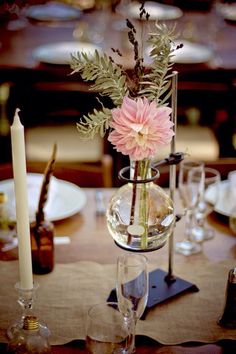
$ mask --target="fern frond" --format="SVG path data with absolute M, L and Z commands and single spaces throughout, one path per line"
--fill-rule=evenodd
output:
M 93 139 L 96 134 L 100 134 L 101 137 L 105 137 L 104 136 L 106 132 L 109 127 L 109 123 L 112 118 L 111 110 L 104 107 L 101 108 L 103 109 L 99 111 L 95 109 L 94 109 L 93 113 L 88 113 L 87 117 L 84 115 L 80 122 L 75 125 L 77 125 L 77 129 L 81 137 L 82 138 L 87 140 L 89 139 Z
M 156 24 L 157 31 L 149 34 L 148 43 L 152 44 L 151 45 L 150 56 L 153 61 L 151 71 L 144 75 L 141 82 L 143 89 L 138 93 L 145 96 L 150 100 L 156 100 L 158 105 L 165 104 L 169 98 L 171 94 L 170 88 L 172 75 L 171 71 L 173 66 L 173 62 L 172 59 L 174 50 L 176 49 L 174 45 L 174 41 L 176 37 L 175 30 L 175 26 L 169 28 L 164 24 Z
M 77 54 L 71 56 L 72 60 L 71 67 L 73 70 L 72 74 L 76 73 L 80 74 L 83 80 L 88 81 L 94 81 L 94 82 L 91 88 L 96 91 L 97 91 L 102 95 L 109 96 L 115 105 L 117 106 L 121 105 L 124 97 L 127 94 L 128 90 L 126 83 L 126 76 L 122 69 L 116 64 L 112 62 L 108 56 L 105 53 L 101 54 L 96 50 L 94 56 L 89 56 L 83 52 L 77 52 Z

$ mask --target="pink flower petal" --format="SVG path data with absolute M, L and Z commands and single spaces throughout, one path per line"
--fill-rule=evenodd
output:
M 174 134 L 173 129 L 172 130 L 173 124 L 170 120 L 170 115 L 172 111 L 170 107 L 164 106 L 157 107 L 154 101 L 150 103 L 149 102 L 146 97 L 133 100 L 126 96 L 124 99 L 121 107 L 112 110 L 112 114 L 113 120 L 110 125 L 113 129 L 107 139 L 115 146 L 116 150 L 125 155 L 129 155 L 132 160 L 140 160 L 152 157 L 158 150 L 159 146 L 168 144 L 171 140 Z

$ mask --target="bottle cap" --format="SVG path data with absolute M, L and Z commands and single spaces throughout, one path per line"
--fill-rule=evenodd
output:
M 8 199 L 7 196 L 7 194 L 3 192 L 0 192 L 0 205 L 2 203 L 6 203 Z
M 39 328 L 39 324 L 38 319 L 36 316 L 25 316 L 23 323 L 23 329 L 28 330 L 37 330 Z

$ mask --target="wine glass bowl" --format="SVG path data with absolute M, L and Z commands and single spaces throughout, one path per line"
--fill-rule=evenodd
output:
M 203 167 L 203 163 L 195 161 L 184 161 L 180 163 L 179 181 L 178 188 L 180 197 L 184 208 L 186 209 L 194 207 L 196 203 L 196 199 L 198 190 L 196 188 L 198 187 L 196 183 L 196 185 L 191 185 L 187 182 L 189 182 L 189 174 L 193 171 L 198 171 L 199 174 L 201 174 Z
M 139 319 L 142 315 L 145 309 L 147 301 L 148 293 L 148 284 L 147 263 L 147 259 L 144 255 L 138 254 L 126 254 L 128 255 L 119 256 L 117 266 L 117 294 L 118 302 L 120 310 L 124 315 L 131 310 L 133 311 L 135 320 Z
M 175 251 L 183 255 L 187 256 L 201 252 L 201 248 L 200 245 L 193 241 L 191 237 L 192 227 L 192 223 L 193 211 L 198 202 L 200 185 L 200 181 L 194 185 L 189 183 L 189 173 L 192 171 L 198 171 L 201 176 L 203 169 L 203 163 L 198 161 L 192 160 L 185 160 L 180 163 L 179 177 L 178 182 L 178 188 L 180 197 L 184 210 L 186 216 L 185 239 L 175 244 Z
M 140 254 L 134 253 L 130 253 L 118 257 L 117 264 L 117 277 L 116 288 L 118 303 L 119 308 L 121 312 L 125 317 L 129 317 L 131 312 L 134 321 L 134 333 L 133 338 L 135 338 L 135 327 L 138 319 L 141 317 L 145 310 L 148 298 L 148 279 L 147 260 L 146 256 Z
M 192 184 L 197 183 L 201 184 L 200 196 L 198 204 L 196 206 L 194 213 L 194 219 L 196 224 L 193 228 L 192 233 L 192 239 L 195 241 L 200 243 L 204 241 L 212 239 L 214 236 L 214 230 L 210 229 L 205 226 L 205 222 L 207 217 L 213 210 L 218 201 L 219 197 L 219 184 L 221 180 L 220 174 L 217 170 L 212 168 L 204 167 L 203 172 L 203 176 L 199 174 L 199 171 L 191 171 L 189 178 Z
M 229 218 L 229 226 L 231 231 L 236 235 L 236 207 L 234 207 L 231 211 Z
M 0 253 L 9 251 L 17 247 L 18 243 L 17 233 L 16 226 L 15 222 L 12 221 L 9 216 L 8 205 L 7 207 L 8 198 L 7 194 L 4 192 L 0 192 Z

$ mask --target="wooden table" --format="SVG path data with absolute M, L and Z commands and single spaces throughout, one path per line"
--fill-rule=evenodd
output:
M 118 255 L 125 252 L 116 246 L 108 232 L 106 225 L 106 221 L 104 216 L 96 216 L 95 201 L 95 189 L 85 189 L 87 200 L 86 205 L 81 212 L 67 219 L 61 221 L 55 222 L 55 236 L 69 236 L 71 242 L 68 244 L 55 246 L 55 255 L 56 263 L 67 263 L 86 260 L 93 261 L 105 264 L 108 263 L 114 264 Z M 219 261 L 227 259 L 236 259 L 236 239 L 225 222 L 221 221 L 214 213 L 208 220 L 208 224 L 215 229 L 215 238 L 203 244 L 203 252 L 193 256 L 185 257 L 174 253 L 174 263 L 184 263 L 188 268 L 197 260 L 202 260 Z M 216 344 L 209 344 L 195 345 L 193 342 L 187 345 L 169 346 L 164 346 L 147 338 L 139 337 L 137 340 L 137 353 L 143 354 L 148 353 L 186 354 L 205 353 L 213 354 L 234 353 L 236 349 L 236 342 L 232 341 L 226 341 Z M 85 353 L 84 341 L 75 341 L 62 346 L 53 346 L 53 353 Z M 168 245 L 157 251 L 147 253 L 149 262 L 158 265 L 164 262 L 168 263 Z M 174 236 L 174 242 L 183 239 L 185 222 L 182 218 L 176 225 Z M 115 189 L 104 189 L 104 199 L 107 203 Z M 181 211 L 178 195 L 176 195 L 176 213 Z M 9 252 L 5 257 L 14 259 L 17 255 L 15 249 L 14 252 Z M 2 344 L 2 348 L 6 347 Z
M 40 62 L 33 56 L 33 52 L 37 47 L 45 44 L 72 41 L 87 41 L 85 32 L 84 38 L 78 35 L 85 28 L 96 30 L 96 24 L 98 23 L 100 14 L 93 12 L 86 12 L 76 21 L 49 23 L 42 23 L 35 21 L 28 21 L 23 29 L 15 30 L 9 30 L 8 23 L 0 22 L 0 82 L 9 82 L 12 86 L 9 108 L 9 117 L 12 118 L 15 108 L 20 105 L 22 109 L 22 121 L 25 126 L 32 125 L 38 122 L 42 123 L 42 117 L 47 116 L 48 112 L 68 111 L 71 115 L 71 119 L 78 119 L 79 113 L 86 113 L 98 104 L 92 93 L 88 94 L 89 85 L 80 81 L 78 75 L 69 75 L 71 71 L 69 65 L 54 65 Z M 216 118 L 216 109 L 222 109 L 230 113 L 234 111 L 233 102 L 234 88 L 234 81 L 236 77 L 236 26 L 221 19 L 220 21 L 214 12 L 184 11 L 184 16 L 176 21 L 180 31 L 188 31 L 187 35 L 200 42 L 214 47 L 214 56 L 208 63 L 180 64 L 174 65 L 174 70 L 179 71 L 178 97 L 179 115 L 184 115 L 185 110 L 189 107 L 198 107 L 202 112 L 201 124 L 213 126 L 220 144 L 220 156 L 232 156 L 232 147 L 230 143 L 233 132 L 234 116 L 230 116 L 222 122 L 222 117 Z M 101 44 L 103 50 L 108 54 L 112 54 L 111 47 L 118 48 L 122 50 L 124 67 L 129 69 L 133 63 L 133 54 L 128 45 L 126 31 L 117 30 L 117 22 L 121 19 L 114 14 L 109 14 L 109 21 L 106 25 L 104 40 Z M 121 20 L 125 23 L 125 17 Z
M 76 41 L 80 42 L 87 41 L 96 42 L 91 36 L 86 38 L 87 34 L 85 30 L 96 31 L 98 21 L 102 15 L 102 12 L 88 12 L 81 15 L 78 20 L 57 22 L 40 22 L 27 20 L 25 26 L 17 30 L 10 30 L 8 22 L 0 22 L 0 41 L 1 45 L 0 50 L 0 63 L 1 81 L 6 80 L 16 80 L 18 74 L 27 81 L 31 74 L 35 78 L 38 72 L 45 81 L 60 79 L 66 81 L 77 81 L 70 77 L 65 77 L 64 65 L 49 65 L 41 63 L 34 57 L 33 52 L 38 46 L 49 44 L 59 43 L 67 41 Z M 235 73 L 236 67 L 236 60 L 235 56 L 236 50 L 235 36 L 236 30 L 234 23 L 226 22 L 214 12 L 200 11 L 184 11 L 183 17 L 173 21 L 167 22 L 168 25 L 175 23 L 180 31 L 180 38 L 185 38 L 212 46 L 215 52 L 214 58 L 208 62 L 201 64 L 196 63 L 187 65 L 179 65 L 180 71 L 188 73 L 192 72 L 199 73 L 210 71 L 217 72 L 222 69 L 226 75 L 226 71 Z M 116 13 L 109 13 L 108 19 L 106 18 L 106 28 L 103 33 L 104 39 L 98 45 L 106 52 L 110 52 L 111 47 L 120 49 L 125 56 L 125 63 L 126 68 L 133 64 L 130 60 L 133 55 L 131 49 L 127 41 L 127 34 L 125 30 L 125 24 L 127 13 L 122 16 Z M 153 28 L 155 21 L 150 21 L 145 27 Z M 133 21 L 138 28 L 141 23 Z M 185 33 L 188 28 L 189 34 Z
M 91 189 L 86 189 L 87 201 L 86 207 L 80 213 L 68 219 L 56 223 L 56 235 L 69 235 L 71 240 L 71 244 L 56 247 L 56 262 L 65 263 L 77 261 L 88 260 L 103 263 L 112 263 L 116 262 L 116 257 L 124 251 L 115 245 L 107 229 L 105 217 L 96 217 L 95 198 L 95 190 Z M 208 222 L 215 228 L 215 236 L 214 240 L 203 243 L 204 252 L 200 254 L 189 257 L 184 257 L 175 253 L 175 262 L 181 262 L 190 263 L 194 260 L 208 259 L 214 261 L 218 261 L 230 258 L 236 259 L 236 238 L 232 234 L 227 224 L 221 222 L 217 219 L 216 215 L 212 215 Z M 167 253 L 167 245 L 158 251 L 148 253 L 149 262 L 157 264 L 168 259 Z M 184 233 L 185 221 L 184 218 L 177 223 L 175 233 L 175 242 L 184 238 Z M 108 203 L 112 189 L 104 189 L 104 200 Z M 182 210 L 179 200 L 178 195 L 176 195 L 176 213 Z M 91 244 L 96 244 L 96 251 L 91 252 Z

